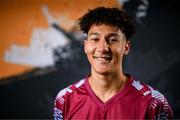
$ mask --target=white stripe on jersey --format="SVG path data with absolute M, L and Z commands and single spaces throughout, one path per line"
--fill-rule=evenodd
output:
M 140 83 L 139 81 L 134 80 L 132 84 L 137 90 L 141 90 L 143 87 Z
M 73 85 L 71 85 L 67 87 L 62 90 L 58 93 L 57 98 L 63 97 L 67 92 L 70 93 L 74 92 L 73 91 L 70 87 Z M 80 80 L 77 84 L 76 82 L 75 86 L 77 88 L 84 84 L 85 80 L 86 79 L 84 79 Z
M 151 91 L 152 97 L 159 99 L 160 101 L 164 103 L 165 99 L 164 95 L 163 95 L 158 91 L 153 89 L 152 87 L 148 86 L 149 87 Z
M 149 94 L 150 93 L 151 93 L 149 90 L 143 93 L 144 97 L 145 96 Z
M 58 110 L 55 106 L 54 111 L 54 120 L 63 120 L 63 117 L 62 112 L 59 108 Z
M 77 84 L 76 82 L 75 86 L 77 88 L 79 88 L 83 83 L 84 85 L 85 79 L 80 80 Z
M 64 96 L 66 93 L 67 92 L 71 93 L 73 91 L 69 88 L 70 86 L 66 88 L 65 88 L 58 93 L 57 98 Z

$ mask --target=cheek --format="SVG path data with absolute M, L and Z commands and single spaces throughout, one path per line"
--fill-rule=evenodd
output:
M 84 49 L 85 49 L 85 52 L 88 60 L 90 64 L 93 64 L 92 59 L 93 61 L 93 56 L 95 49 L 93 46 L 87 45 L 86 45 Z
M 117 52 L 114 52 L 114 54 L 116 57 L 114 58 L 118 59 L 118 62 L 120 58 L 121 59 L 124 54 L 125 49 L 124 48 L 123 46 L 120 46 L 116 47 L 115 51 Z
M 118 47 L 117 50 L 118 53 L 120 53 L 124 50 L 123 49 L 122 47 Z
M 118 46 L 116 49 L 117 53 L 120 54 L 124 52 L 124 47 L 122 46 Z
M 95 49 L 95 47 L 90 45 L 85 45 L 85 52 L 87 55 L 92 54 L 93 54 L 93 53 Z
M 118 53 L 123 55 L 124 54 L 125 54 L 127 50 L 126 45 L 127 44 L 123 43 L 117 47 L 117 51 Z

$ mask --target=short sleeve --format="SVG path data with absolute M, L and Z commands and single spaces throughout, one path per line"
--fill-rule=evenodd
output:
M 54 120 L 63 120 L 63 113 L 64 105 L 63 100 L 64 98 L 60 96 L 57 95 L 57 96 L 54 103 Z
M 172 110 L 165 97 L 160 93 L 160 94 L 153 98 L 151 100 L 148 106 L 147 113 L 147 119 L 173 119 L 174 117 L 173 118 L 173 114 Z
M 62 90 L 57 94 L 54 104 L 54 119 L 56 120 L 60 120 L 64 119 L 64 112 L 63 114 L 64 111 L 64 107 L 65 109 L 64 104 L 65 100 L 65 96 L 67 92 L 68 90 L 69 92 L 69 88 L 66 88 Z

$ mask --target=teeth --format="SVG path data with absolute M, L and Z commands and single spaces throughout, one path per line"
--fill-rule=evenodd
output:
M 109 60 L 109 58 L 101 57 L 97 57 L 95 58 L 101 61 L 105 61 Z
M 107 60 L 104 58 L 96 58 L 101 61 Z
M 94 58 L 100 61 L 110 61 L 112 58 L 109 56 L 103 56 L 99 57 L 97 56 L 93 56 Z

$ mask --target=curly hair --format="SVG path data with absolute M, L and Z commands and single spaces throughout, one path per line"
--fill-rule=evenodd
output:
M 84 33 L 88 33 L 89 30 L 92 25 L 99 25 L 104 24 L 114 26 L 120 28 L 120 29 L 125 35 L 128 39 L 134 35 L 135 33 L 135 24 L 133 18 L 126 12 L 117 8 L 111 8 L 99 7 L 92 10 L 90 10 L 84 15 L 79 19 L 79 24 L 81 29 Z

